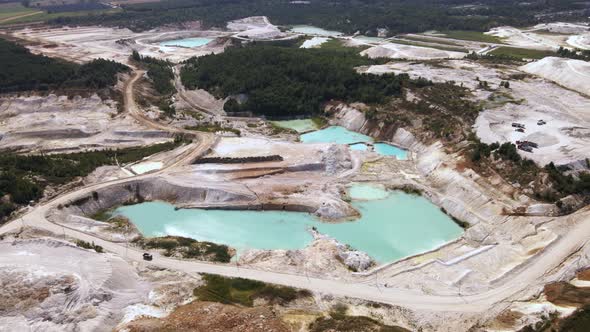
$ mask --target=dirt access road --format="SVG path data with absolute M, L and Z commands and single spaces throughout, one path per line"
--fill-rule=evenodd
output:
M 553 244 L 513 273 L 512 278 L 504 278 L 501 283 L 491 285 L 489 289 L 480 293 L 460 296 L 456 295 L 448 296 L 426 294 L 417 288 L 413 289 L 386 288 L 370 281 L 379 279 L 372 276 L 368 279 L 361 278 L 354 282 L 313 278 L 302 275 L 257 270 L 245 267 L 173 259 L 161 256 L 156 254 L 149 264 L 188 273 L 210 273 L 233 277 L 239 277 L 307 289 L 317 292 L 339 296 L 345 296 L 406 307 L 413 309 L 446 312 L 482 312 L 516 294 L 534 283 L 547 272 L 558 266 L 572 253 L 576 251 L 590 240 L 590 206 L 567 217 L 575 219 L 574 226 Z M 143 262 L 142 252 L 121 244 L 106 241 L 92 235 L 51 223 L 46 218 L 47 212 L 61 204 L 66 204 L 78 198 L 89 195 L 95 190 L 109 186 L 139 179 L 159 176 L 165 173 L 173 165 L 154 173 L 90 185 L 62 195 L 50 201 L 32 208 L 20 218 L 0 227 L 0 234 L 17 231 L 23 226 L 32 226 L 66 236 L 100 245 L 106 250 L 132 261 Z M 143 73 L 135 72 L 126 89 L 125 99 L 130 113 L 138 117 L 138 121 L 156 126 L 160 129 L 168 128 L 175 132 L 185 132 L 181 129 L 167 127 L 141 115 L 133 100 L 133 84 Z M 212 135 L 199 134 L 202 139 L 190 156 L 195 156 L 209 149 Z

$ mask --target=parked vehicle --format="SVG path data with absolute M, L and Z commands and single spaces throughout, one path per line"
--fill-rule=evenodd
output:
M 537 122 L 537 125 L 545 125 L 547 122 L 541 119 L 542 120 L 538 120 Z
M 526 131 L 522 128 L 517 128 L 516 131 L 519 132 L 523 133 Z
M 148 253 L 144 253 L 143 255 L 143 259 L 147 261 L 151 261 L 153 258 L 153 256 L 152 255 Z

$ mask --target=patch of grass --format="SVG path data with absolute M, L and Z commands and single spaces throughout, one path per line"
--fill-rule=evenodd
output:
M 353 47 L 344 45 L 342 40 L 333 38 L 330 38 L 329 40 L 321 44 L 319 48 L 321 49 L 341 52 L 351 54 L 357 54 L 371 47 L 366 45 L 361 45 L 357 47 Z
M 310 292 L 306 290 L 300 290 L 290 287 L 273 285 L 254 280 L 239 278 L 229 278 L 217 275 L 204 274 L 205 285 L 195 288 L 193 294 L 199 298 L 199 300 L 204 301 L 218 302 L 226 304 L 236 304 L 246 306 L 253 306 L 253 301 L 258 298 L 263 298 L 272 303 L 285 304 L 299 298 L 312 296 Z
M 225 127 L 220 125 L 216 123 L 209 123 L 205 124 L 201 124 L 194 126 L 188 126 L 184 129 L 191 130 L 205 132 L 230 132 L 235 134 L 238 136 L 242 135 L 241 134 L 240 130 L 230 127 Z
M 517 58 L 522 59 L 541 59 L 548 56 L 555 56 L 555 53 L 550 51 L 539 50 L 519 48 L 502 46 L 488 53 L 495 56 L 505 56 Z
M 318 318 L 309 325 L 309 332 L 326 332 L 330 331 L 349 332 L 410 332 L 406 329 L 398 326 L 385 325 L 372 318 L 364 316 L 350 316 L 346 315 L 347 307 L 342 305 L 336 305 L 328 317 L 322 317 Z
M 270 126 L 271 130 L 271 135 L 278 135 L 283 133 L 290 134 L 298 134 L 298 132 L 296 130 L 288 128 L 282 127 L 270 121 L 266 123 Z
M 328 124 L 328 120 L 327 119 L 323 117 L 316 116 L 311 118 L 312 121 L 317 128 L 321 128 L 327 125 Z
M 51 20 L 55 22 L 55 23 L 59 23 L 61 19 L 65 18 L 80 17 L 80 18 L 85 17 L 97 16 L 113 14 L 117 13 L 122 12 L 122 9 L 115 8 L 117 9 L 93 10 L 88 11 L 66 12 L 53 13 L 43 12 L 39 12 L 39 14 L 19 18 L 3 22 L 0 22 L 0 25 L 5 24 L 27 23 L 32 22 L 46 22 Z
M 92 249 L 94 250 L 98 253 L 103 253 L 104 251 L 103 247 L 95 244 L 94 242 L 90 243 L 85 241 L 79 240 L 77 240 L 76 243 L 77 246 L 80 247 L 87 249 Z
M 140 238 L 134 242 L 144 249 L 165 249 L 164 256 L 172 256 L 179 255 L 184 258 L 227 263 L 231 260 L 230 248 L 228 246 L 204 241 L 199 241 L 189 238 L 174 236 L 164 236 L 166 237 L 144 238 Z
M 459 30 L 441 31 L 447 37 L 453 39 L 472 41 L 481 42 L 502 44 L 503 43 L 501 39 L 495 36 L 487 35 L 482 32 L 475 31 Z
M 111 209 L 102 209 L 93 214 L 88 217 L 90 218 L 98 221 L 102 221 L 105 222 L 112 218 L 113 216 L 113 210 Z
M 7 22 L 15 22 L 9 18 L 15 17 L 26 14 L 37 12 L 42 13 L 42 11 L 36 10 L 31 8 L 27 8 L 23 6 L 19 3 L 9 3 L 0 5 L 0 22 L 6 21 Z

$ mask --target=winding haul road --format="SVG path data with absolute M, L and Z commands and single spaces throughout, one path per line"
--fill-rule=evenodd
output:
M 331 280 L 277 272 L 264 271 L 243 267 L 201 262 L 178 260 L 158 255 L 148 264 L 189 273 L 210 273 L 233 277 L 239 277 L 295 287 L 338 296 L 345 296 L 396 305 L 418 310 L 468 312 L 485 312 L 495 304 L 503 301 L 534 283 L 548 271 L 558 266 L 569 256 L 590 240 L 590 206 L 566 218 L 574 218 L 578 221 L 569 231 L 538 255 L 530 260 L 521 268 L 514 272 L 511 278 L 503 278 L 502 283 L 490 285 L 488 290 L 472 295 L 451 295 L 447 296 L 426 294 L 418 289 L 414 290 L 380 287 L 363 278 L 353 281 Z M 107 241 L 89 234 L 55 224 L 47 220 L 46 215 L 52 209 L 81 197 L 90 195 L 94 190 L 139 179 L 160 176 L 170 168 L 183 163 L 190 162 L 207 151 L 215 141 L 214 135 L 197 133 L 198 142 L 193 150 L 189 152 L 177 162 L 158 172 L 86 186 L 65 194 L 32 208 L 21 217 L 0 227 L 0 234 L 19 231 L 22 226 L 31 226 L 99 245 L 106 250 L 129 260 L 143 262 L 142 252 L 122 244 Z M 143 73 L 137 70 L 125 88 L 125 100 L 127 110 L 140 121 L 155 128 L 184 133 L 184 129 L 172 128 L 141 116 L 133 100 L 133 85 Z

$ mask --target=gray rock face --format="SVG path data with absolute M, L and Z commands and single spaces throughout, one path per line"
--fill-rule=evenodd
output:
M 339 252 L 338 256 L 346 266 L 355 271 L 364 271 L 368 269 L 375 264 L 368 254 L 360 251 L 343 249 L 344 251 Z

